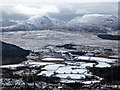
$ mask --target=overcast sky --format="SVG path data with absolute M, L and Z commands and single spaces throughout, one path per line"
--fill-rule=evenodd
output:
M 65 2 L 74 3 L 78 2 L 76 3 L 80 2 L 78 3 L 89 2 L 118 2 L 120 0 L 0 0 L 0 2 L 4 3 L 4 4 L 9 2 L 10 3 L 17 3 L 21 2 L 30 3 L 62 3 Z
M 100 3 L 102 3 L 105 2 L 117 2 L 120 0 L 0 0 L 0 6 L 2 7 L 2 11 L 0 11 L 1 12 L 4 14 L 5 14 L 4 16 L 8 17 L 8 16 L 13 15 L 21 15 L 29 17 L 36 15 L 46 15 L 50 14 L 57 17 L 61 17 L 66 14 L 67 17 L 68 15 L 68 14 L 72 16 L 73 16 L 85 13 L 96 13 L 94 12 L 98 13 L 98 11 L 101 13 L 105 11 L 106 10 L 110 12 L 118 11 L 117 10 L 117 6 L 111 4 L 107 5 L 109 4 L 104 5 Z M 93 3 L 99 3 L 101 4 L 100 5 L 98 4 L 91 4 Z M 59 15 L 57 16 L 55 15 Z M 110 9 L 111 8 L 113 9 Z M 6 15 L 7 14 L 7 16 Z

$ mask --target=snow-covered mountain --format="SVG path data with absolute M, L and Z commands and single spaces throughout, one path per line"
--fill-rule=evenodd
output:
M 40 17 L 42 16 L 34 16 L 32 17 L 27 20 L 16 25 L 10 26 L 3 28 L 1 28 L 5 31 L 11 31 L 26 30 L 38 30 L 41 29 L 39 30 L 43 29 L 41 30 L 48 29 L 55 29 L 62 28 L 65 24 L 65 22 L 52 18 L 45 16 Z
M 75 30 L 86 32 L 108 32 L 113 30 L 117 30 L 118 21 L 117 17 L 116 17 L 112 15 L 96 14 L 87 14 L 89 15 L 84 15 L 80 17 L 76 17 L 68 22 L 63 22 L 63 21 L 52 18 L 45 16 L 34 16 L 25 21 L 19 23 L 15 25 L 4 27 L 2 28 L 4 32 L 5 31 L 11 31 L 26 30 L 37 30 L 52 29 L 57 29 L 72 30 L 74 31 Z
M 39 17 L 41 16 L 33 16 L 35 17 L 31 17 L 31 18 L 27 20 L 27 22 L 32 24 L 36 26 L 37 27 L 39 28 L 37 29 L 49 29 L 58 28 L 62 27 L 65 23 L 65 22 L 52 18 L 45 16 Z
M 81 17 L 76 17 L 68 22 L 67 25 L 68 27 L 75 30 L 89 31 L 96 32 L 100 32 L 98 31 L 103 32 L 110 31 L 116 29 L 117 29 L 118 21 L 117 17 L 116 17 L 112 15 L 97 14 L 87 14 L 89 15 L 85 15 Z

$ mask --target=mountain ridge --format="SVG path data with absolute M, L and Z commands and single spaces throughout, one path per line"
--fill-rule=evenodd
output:
M 57 19 L 46 16 L 34 16 L 23 22 L 13 26 L 10 26 L 2 28 L 4 32 L 5 31 L 12 31 L 27 30 L 39 30 L 54 29 L 59 29 L 70 30 L 74 30 L 86 32 L 109 32 L 113 30 L 117 30 L 118 29 L 117 26 L 117 17 L 113 16 L 114 15 L 98 14 L 85 14 L 87 15 L 79 16 L 78 16 L 67 22 L 62 21 Z

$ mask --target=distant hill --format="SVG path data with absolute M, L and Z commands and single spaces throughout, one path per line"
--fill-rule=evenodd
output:
M 29 50 L 25 50 L 17 46 L 3 42 L 0 41 L 0 45 L 2 45 L 2 64 L 12 64 L 19 63 L 25 60 L 26 60 L 26 56 L 29 55 L 30 51 Z
M 13 26 L 11 25 L 15 25 L 19 22 L 12 20 L 0 20 L 0 22 L 2 25 L 2 27 Z
M 95 33 L 104 32 L 109 32 L 115 30 L 119 29 L 118 28 L 118 21 L 117 17 L 116 17 L 112 15 L 97 14 L 86 14 L 88 15 L 84 15 L 80 17 L 79 16 L 74 18 L 68 22 L 68 26 L 74 30 L 76 30 L 88 32 L 97 32 Z
M 12 26 L 2 27 L 2 31 L 18 31 L 25 30 L 23 31 L 28 30 L 53 30 L 51 29 L 68 30 L 77 31 L 88 32 L 103 33 L 110 32 L 116 30 L 118 30 L 118 18 L 112 15 L 98 14 L 87 14 L 85 15 L 76 17 L 71 20 L 67 22 L 66 22 L 56 19 L 46 16 L 34 16 L 25 21 L 24 21 Z

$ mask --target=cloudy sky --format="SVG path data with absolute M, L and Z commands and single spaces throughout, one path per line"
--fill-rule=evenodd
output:
M 1 9 L 0 11 L 3 15 L 3 18 L 21 18 L 25 19 L 35 15 L 39 15 L 44 16 L 42 15 L 47 15 L 58 18 L 59 19 L 68 20 L 78 15 L 80 15 L 92 13 L 100 13 L 115 14 L 117 11 L 117 2 L 120 0 L 0 0 L 0 7 L 2 7 L 2 11 Z M 111 8 L 113 9 L 110 9 Z
M 117 2 L 120 0 L 0 0 L 0 2 L 3 2 L 1 3 L 6 4 L 7 2 L 7 4 L 16 3 L 22 2 L 27 3 L 77 3 L 90 2 Z M 8 3 L 8 2 L 9 2 L 10 3 Z

